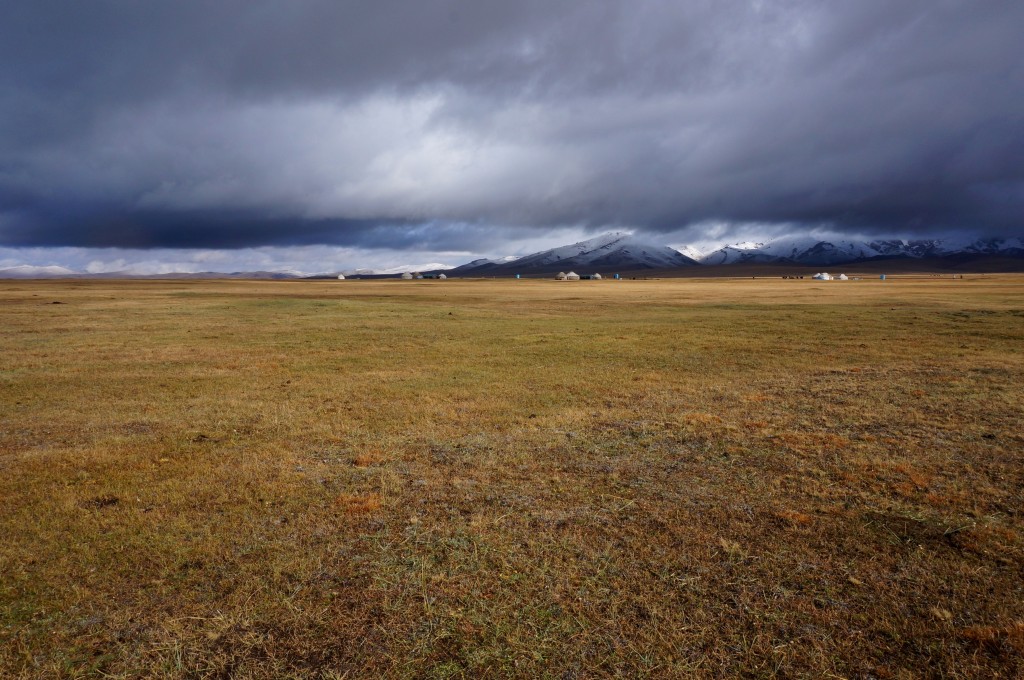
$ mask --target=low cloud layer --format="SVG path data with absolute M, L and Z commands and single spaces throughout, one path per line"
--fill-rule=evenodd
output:
M 11 247 L 230 249 L 318 245 L 423 252 L 497 252 L 554 230 L 596 231 L 625 228 L 679 242 L 744 235 L 756 224 L 770 234 L 792 229 L 912 236 L 968 231 L 982 235 L 1017 235 L 1024 224 L 1024 64 L 1018 46 L 1024 13 L 1020 2 L 757 2 L 753 1 L 589 3 L 571 2 L 183 2 L 172 3 L 32 2 L 9 8 L 0 27 L 0 245 Z

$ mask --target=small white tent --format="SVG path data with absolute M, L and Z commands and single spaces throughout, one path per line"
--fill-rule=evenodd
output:
M 338 280 L 345 280 L 346 277 L 342 274 L 339 274 L 337 277 Z
M 559 273 L 555 276 L 556 280 L 566 280 L 566 273 L 564 272 L 557 272 Z
M 572 281 L 578 281 L 580 280 L 580 276 L 574 272 L 570 271 L 569 273 L 565 275 L 565 280 Z
M 849 280 L 849 278 L 848 276 L 844 274 L 840 274 L 838 277 L 838 280 Z
M 811 278 L 817 280 L 831 280 L 833 279 L 832 275 L 831 275 L 826 272 L 817 273 Z
M 439 274 L 438 274 L 437 278 L 440 280 L 446 280 L 448 277 L 443 273 Z
M 401 278 L 404 280 L 411 280 L 414 276 L 410 273 L 408 272 L 401 274 Z
M 599 273 L 596 273 L 591 276 L 591 279 L 595 280 L 599 280 L 603 278 L 602 277 Z

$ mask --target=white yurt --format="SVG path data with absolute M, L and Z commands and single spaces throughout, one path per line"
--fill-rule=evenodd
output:
M 834 277 L 826 272 L 817 273 L 811 278 L 817 280 L 832 280 Z
M 409 280 L 413 279 L 413 275 L 410 272 L 406 272 L 401 275 L 402 280 Z
M 566 280 L 566 276 L 567 276 L 565 272 L 557 272 L 559 273 L 555 276 L 556 280 Z
M 565 280 L 570 281 L 580 281 L 580 276 L 574 272 L 570 271 L 569 273 L 565 275 Z
M 838 277 L 838 280 L 844 280 L 842 281 L 849 280 L 849 278 L 848 276 L 844 274 L 840 274 Z
M 599 280 L 603 278 L 602 277 L 599 273 L 596 273 L 592 275 L 591 279 L 595 280 Z
M 346 278 L 343 274 L 339 274 L 337 277 L 338 280 L 345 280 Z
M 440 280 L 445 280 L 448 278 L 443 272 L 436 277 Z

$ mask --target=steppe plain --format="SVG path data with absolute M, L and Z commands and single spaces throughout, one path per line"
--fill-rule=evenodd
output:
M 612 281 L 0 281 L 0 677 L 446 678 L 733 677 L 1022 677 L 1024 657 L 1024 275 L 970 275 L 839 282 L 771 279 Z

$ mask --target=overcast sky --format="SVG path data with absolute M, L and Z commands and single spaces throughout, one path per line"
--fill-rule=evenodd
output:
M 395 264 L 520 253 L 609 230 L 631 230 L 663 243 L 706 243 L 813 230 L 852 235 L 940 236 L 952 232 L 997 236 L 1024 233 L 1024 3 L 1019 0 L 793 0 L 465 1 L 139 0 L 0 0 L 0 262 L 67 263 L 78 268 L 130 261 L 218 263 L 219 269 L 256 261 Z

